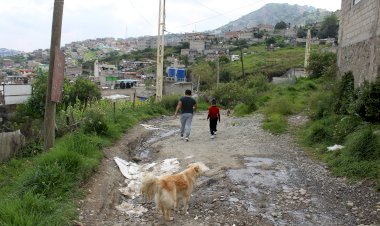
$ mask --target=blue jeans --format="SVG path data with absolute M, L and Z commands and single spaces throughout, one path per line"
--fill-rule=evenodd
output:
M 190 135 L 192 123 L 193 115 L 192 113 L 184 113 L 180 115 L 181 130 L 180 128 L 181 135 L 184 135 L 185 137 L 189 137 Z

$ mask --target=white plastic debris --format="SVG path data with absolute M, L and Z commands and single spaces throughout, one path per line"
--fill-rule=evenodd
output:
M 143 124 L 139 124 L 142 126 L 146 129 L 149 130 L 158 130 L 159 128 L 152 126 L 154 125 Z
M 125 214 L 136 216 L 140 216 L 144 213 L 147 212 L 147 209 L 140 205 L 135 205 L 127 202 L 123 202 L 123 203 L 115 207 L 120 211 L 127 213 Z
M 122 159 L 118 157 L 114 157 L 114 159 L 124 177 L 126 178 L 125 183 L 128 185 L 119 189 L 120 192 L 127 197 L 133 200 L 140 195 L 140 188 L 143 175 L 148 171 L 156 176 L 169 175 L 179 171 L 180 167 L 179 161 L 176 158 L 166 159 L 160 163 L 154 163 L 144 164 L 140 165 L 133 162 L 129 162 Z M 139 216 L 147 211 L 144 207 L 127 202 L 123 202 L 122 204 L 116 207 L 120 211 L 124 212 L 129 215 Z
M 328 151 L 332 151 L 339 150 L 343 148 L 344 148 L 344 146 L 336 144 L 335 145 L 328 147 L 327 148 Z
M 130 96 L 117 94 L 113 94 L 115 95 L 105 96 L 102 98 L 106 99 L 113 100 L 113 101 L 122 99 L 126 99 L 130 98 Z

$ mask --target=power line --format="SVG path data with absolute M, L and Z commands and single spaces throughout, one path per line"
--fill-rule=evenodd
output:
M 256 1 L 252 3 L 242 6 L 238 8 L 236 8 L 224 13 L 220 13 L 217 15 L 212 16 L 210 17 L 204 18 L 200 20 L 186 24 L 176 27 L 174 29 L 178 28 L 185 27 L 192 25 L 209 20 L 214 18 L 217 17 L 222 16 L 220 15 L 225 16 L 227 14 L 229 14 L 235 11 L 239 10 L 243 8 L 246 8 L 248 6 L 254 5 L 259 3 L 263 1 L 268 1 L 266 0 L 259 0 L 257 1 Z
M 129 0 L 129 1 L 132 6 L 140 16 L 144 19 L 146 23 L 152 26 L 152 27 L 154 26 L 156 25 L 154 25 L 140 12 L 134 4 L 132 0 Z
M 201 2 L 197 0 L 195 0 L 197 3 L 206 8 L 210 10 L 211 11 L 212 11 L 218 14 L 219 15 L 225 16 L 225 17 L 230 20 L 232 19 L 226 16 L 222 13 L 210 7 L 209 7 Z

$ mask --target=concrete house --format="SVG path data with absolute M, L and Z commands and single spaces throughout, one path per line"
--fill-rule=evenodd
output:
M 341 73 L 352 71 L 355 79 L 355 85 L 360 86 L 365 80 L 374 81 L 376 77 L 380 75 L 380 0 L 342 0 L 339 36 L 338 66 Z

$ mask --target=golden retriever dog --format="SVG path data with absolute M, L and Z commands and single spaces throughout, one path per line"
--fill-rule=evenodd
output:
M 171 217 L 171 210 L 175 208 L 179 211 L 179 199 L 182 198 L 184 206 L 184 212 L 187 214 L 190 196 L 196 179 L 203 171 L 209 169 L 201 163 L 193 163 L 188 166 L 188 168 L 181 172 L 173 175 L 162 176 L 158 178 L 151 174 L 145 176 L 142 181 L 141 189 L 141 193 L 145 196 L 150 200 L 154 199 L 158 210 L 161 210 L 163 215 L 166 220 L 173 220 L 173 217 Z

